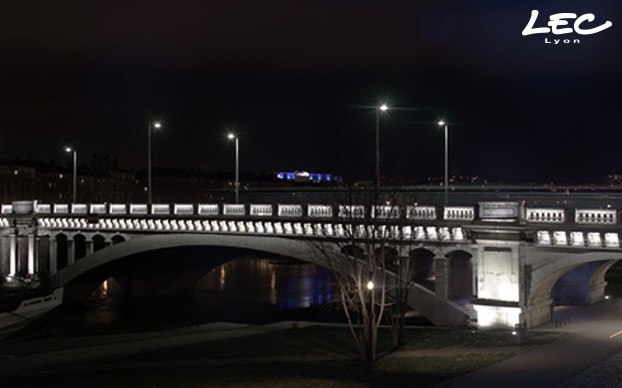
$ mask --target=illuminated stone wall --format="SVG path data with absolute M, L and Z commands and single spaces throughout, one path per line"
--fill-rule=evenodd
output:
M 477 274 L 478 274 L 477 295 L 478 299 L 483 299 L 514 302 L 518 302 L 520 293 L 519 265 L 518 256 L 514 250 L 508 247 L 484 247 L 480 251 L 480 255 L 478 259 Z

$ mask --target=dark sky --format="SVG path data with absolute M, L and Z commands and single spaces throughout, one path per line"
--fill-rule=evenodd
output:
M 0 17 L 0 43 L 3 55 L 0 64 L 0 152 L 4 158 L 33 155 L 34 159 L 68 161 L 61 146 L 72 143 L 79 151 L 80 160 L 89 160 L 92 153 L 118 154 L 122 167 L 145 168 L 147 127 L 149 120 L 162 119 L 165 128 L 153 137 L 154 165 L 196 167 L 213 170 L 233 168 L 233 146 L 224 135 L 230 127 L 240 134 L 241 169 L 253 171 L 304 170 L 337 173 L 352 179 L 373 178 L 375 114 L 369 107 L 381 102 L 408 109 L 394 110 L 381 119 L 382 172 L 390 178 L 404 179 L 443 174 L 443 134 L 434 123 L 443 116 L 450 121 L 450 166 L 461 173 L 518 182 L 600 182 L 609 174 L 620 171 L 622 133 L 618 119 L 622 101 L 622 5 L 615 1 L 381 1 L 351 0 L 265 1 L 257 0 L 191 1 L 144 1 L 18 2 L 3 5 Z M 521 35 L 534 9 L 539 10 L 538 27 L 545 26 L 550 14 L 566 12 L 595 14 L 596 20 L 581 27 L 594 27 L 610 20 L 614 26 L 594 35 Z M 580 39 L 581 44 L 545 44 L 545 39 Z

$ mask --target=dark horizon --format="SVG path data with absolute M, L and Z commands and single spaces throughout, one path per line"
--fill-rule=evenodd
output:
M 7 11 L 0 38 L 6 49 L 6 59 L 0 66 L 4 92 L 0 100 L 0 154 L 9 159 L 30 154 L 40 160 L 70 160 L 61 147 L 70 143 L 87 161 L 93 153 L 119 155 L 119 164 L 135 170 L 146 168 L 147 126 L 153 120 L 163 120 L 163 129 L 153 135 L 153 165 L 170 168 L 187 167 L 210 171 L 233 170 L 234 148 L 224 135 L 231 129 L 240 134 L 240 169 L 249 172 L 302 170 L 332 173 L 355 180 L 373 180 L 375 112 L 370 106 L 384 102 L 405 109 L 391 110 L 381 120 L 381 172 L 391 180 L 409 180 L 443 174 L 443 134 L 436 124 L 441 117 L 450 122 L 449 168 L 462 175 L 512 182 L 556 182 L 595 183 L 622 171 L 617 162 L 622 134 L 616 126 L 622 82 L 622 41 L 618 26 L 622 21 L 622 7 L 613 1 L 579 2 L 525 2 L 459 1 L 380 4 L 374 1 L 343 2 L 262 3 L 247 2 L 203 4 L 184 0 L 172 7 L 163 1 L 69 7 L 44 3 L 34 12 L 14 3 Z M 581 40 L 581 44 L 545 44 L 543 35 L 521 36 L 533 9 L 540 10 L 539 26 L 545 25 L 548 15 L 560 12 L 595 13 L 593 27 L 609 19 L 614 26 L 595 35 L 566 35 Z

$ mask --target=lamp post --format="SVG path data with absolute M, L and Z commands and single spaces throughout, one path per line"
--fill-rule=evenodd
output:
M 369 300 L 368 323 L 368 335 L 367 354 L 367 358 L 368 376 L 371 377 L 372 376 L 373 366 L 374 352 L 373 345 L 374 341 L 373 330 L 375 322 L 374 293 L 374 282 L 370 279 L 366 286 L 369 292 Z
M 235 190 L 234 188 L 235 194 L 235 203 L 237 204 L 239 201 L 239 138 L 233 133 L 229 133 L 228 138 L 232 140 L 235 140 Z
M 68 153 L 73 153 L 73 203 L 77 203 L 77 150 L 73 149 L 69 146 L 65 146 L 65 151 Z
M 151 161 L 151 135 L 153 128 L 157 129 L 161 128 L 161 123 L 156 121 L 148 124 L 148 139 L 147 143 L 148 153 L 148 204 L 151 205 L 152 201 L 152 184 Z
M 444 132 L 445 138 L 444 151 L 445 149 L 444 156 L 444 203 L 446 207 L 448 203 L 448 124 L 443 120 L 438 122 L 438 126 L 444 126 Z
M 384 112 L 388 110 L 388 106 L 385 104 L 381 104 L 376 110 L 376 164 L 375 168 L 376 182 L 376 195 L 379 195 L 380 185 L 380 144 L 379 146 L 380 140 L 380 116 L 381 112 Z

